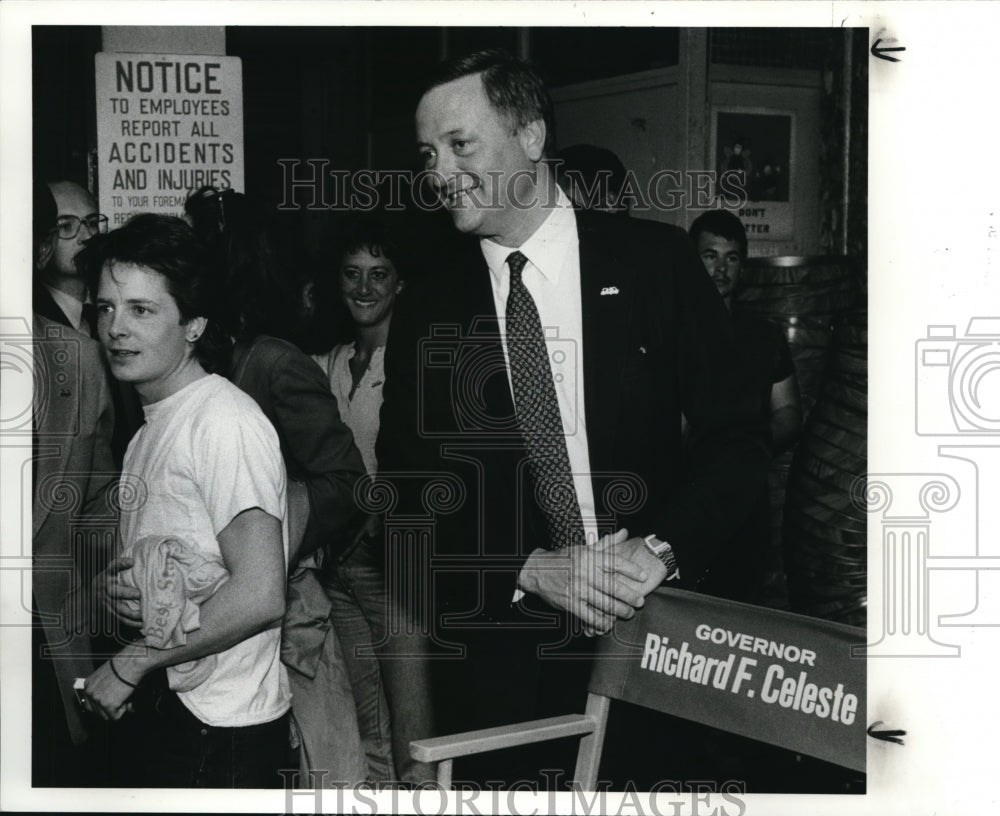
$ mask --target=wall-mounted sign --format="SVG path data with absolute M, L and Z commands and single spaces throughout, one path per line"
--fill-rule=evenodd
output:
M 97 53 L 96 66 L 99 208 L 108 215 L 110 229 L 122 225 L 133 214 L 145 211 L 181 215 L 186 195 L 204 185 L 242 190 L 244 178 L 242 79 L 242 64 L 240 58 L 219 56 L 113 53 Z
M 730 186 L 734 184 L 734 175 L 746 194 L 746 202 L 733 211 L 745 225 L 749 241 L 786 241 L 794 238 L 794 214 L 792 196 L 792 176 L 795 171 L 795 113 L 755 108 L 715 108 L 713 112 L 712 133 L 712 153 L 720 179 L 727 172 Z

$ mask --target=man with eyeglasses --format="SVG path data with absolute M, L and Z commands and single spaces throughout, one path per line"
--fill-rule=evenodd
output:
M 89 300 L 85 282 L 75 266 L 74 259 L 86 240 L 99 232 L 107 232 L 107 217 L 98 213 L 94 199 L 86 189 L 71 181 L 57 181 L 36 187 L 34 207 L 35 259 L 34 311 L 50 319 L 92 336 L 95 313 L 93 305 Z
M 94 198 L 85 188 L 71 181 L 61 180 L 45 184 L 36 183 L 33 193 L 33 229 L 35 271 L 33 289 L 33 313 L 97 339 L 96 308 L 75 260 L 85 242 L 95 235 L 108 231 L 108 217 L 99 213 Z M 112 441 L 112 450 L 115 463 L 120 466 L 129 441 L 142 422 L 142 411 L 133 388 L 125 383 L 112 383 L 111 392 L 115 419 Z
M 118 393 L 108 381 L 100 347 L 93 339 L 83 314 L 87 289 L 73 262 L 85 239 L 107 227 L 88 192 L 70 181 L 35 185 L 33 207 L 35 265 L 33 330 L 36 386 L 41 397 L 33 407 L 33 441 L 38 454 L 33 464 L 32 553 L 39 568 L 32 574 L 32 606 L 36 622 L 32 637 L 32 777 L 35 787 L 96 785 L 108 782 L 110 769 L 107 761 L 109 732 L 99 721 L 89 719 L 77 702 L 73 688 L 76 677 L 86 677 L 95 668 L 93 654 L 104 647 L 92 635 L 107 628 L 94 618 L 87 586 L 109 557 L 108 538 L 114 539 L 117 523 L 108 495 L 118 480 L 111 446 L 117 411 L 111 407 Z M 82 538 L 73 534 L 81 519 L 86 519 L 88 535 Z M 68 503 L 53 500 L 58 495 L 72 496 Z

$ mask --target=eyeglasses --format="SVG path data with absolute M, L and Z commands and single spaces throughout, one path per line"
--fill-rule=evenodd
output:
M 86 225 L 91 235 L 99 233 L 106 233 L 108 228 L 108 216 L 101 214 L 93 214 L 82 219 L 71 215 L 58 217 L 56 221 L 56 229 L 61 239 L 72 239 L 77 237 L 82 224 Z

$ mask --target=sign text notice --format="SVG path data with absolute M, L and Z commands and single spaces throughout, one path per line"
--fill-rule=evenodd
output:
M 99 205 L 113 230 L 137 212 L 181 213 L 188 193 L 204 185 L 243 190 L 243 121 L 241 60 L 237 57 L 152 54 L 98 53 L 96 57 Z

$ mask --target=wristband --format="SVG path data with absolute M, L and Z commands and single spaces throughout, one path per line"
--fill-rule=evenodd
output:
M 132 688 L 133 689 L 137 689 L 137 685 L 126 680 L 122 677 L 116 669 L 113 661 L 113 657 L 108 661 L 112 672 L 117 679 L 122 683 Z
M 644 541 L 647 548 L 667 569 L 667 574 L 665 580 L 680 579 L 679 571 L 672 548 L 668 542 L 659 540 L 654 533 L 644 537 Z

